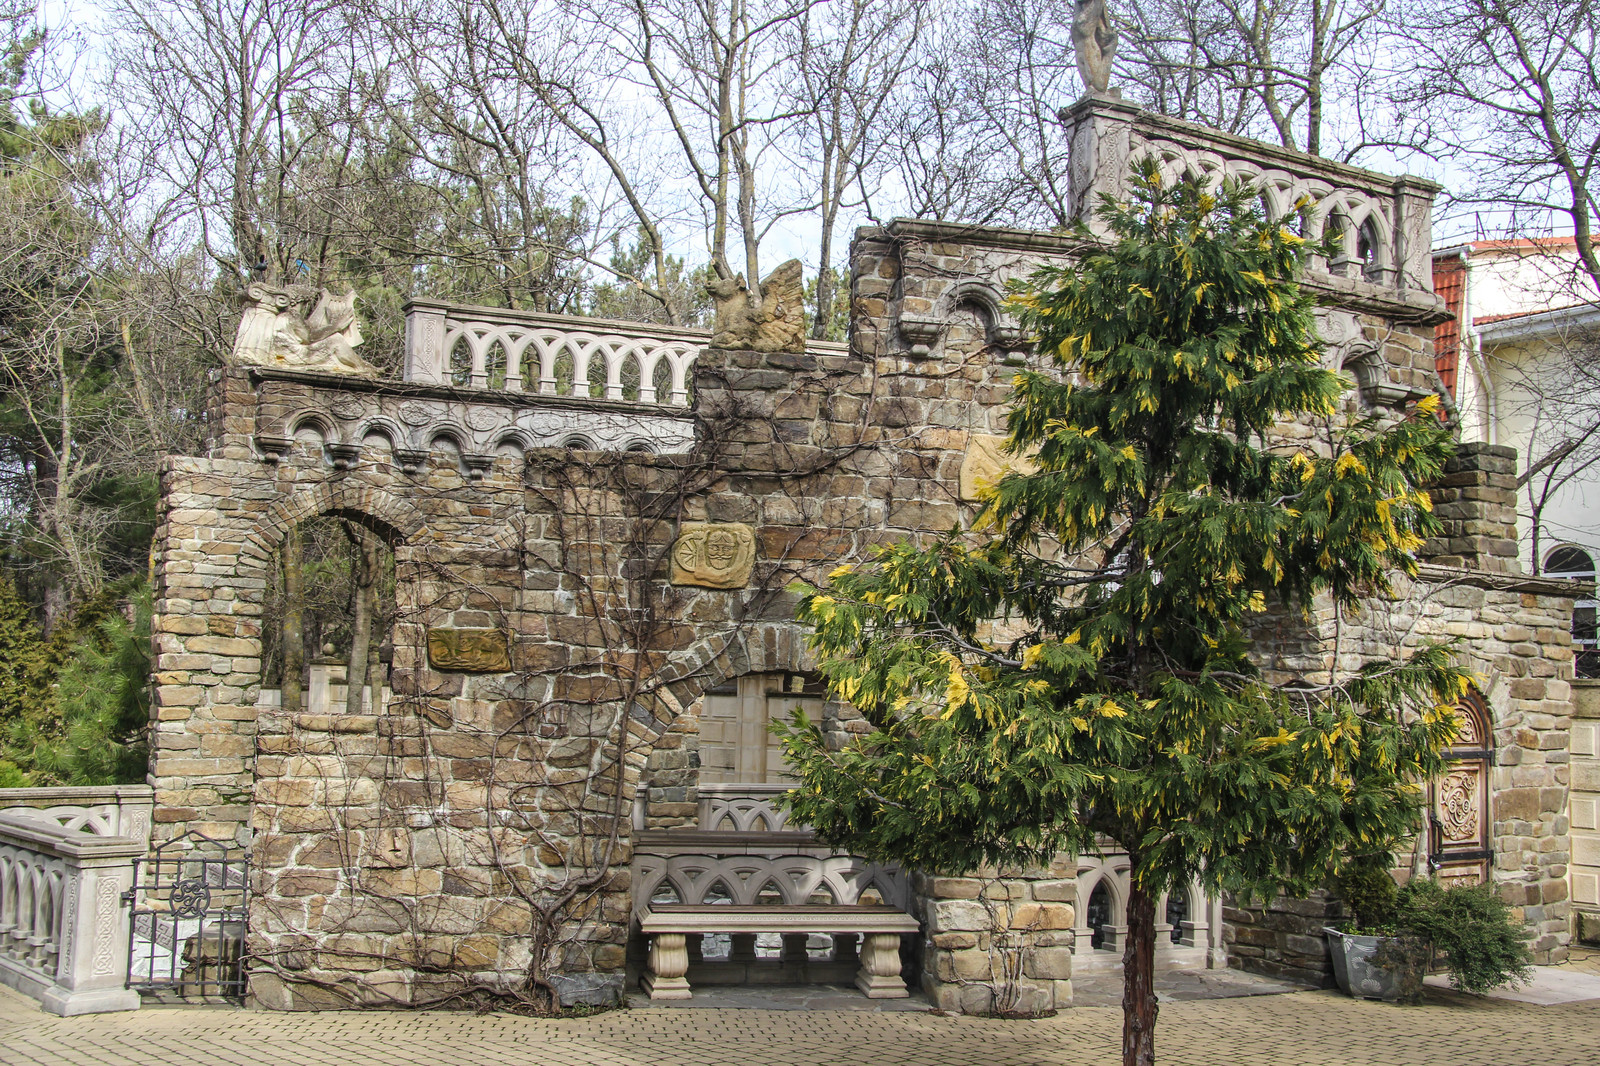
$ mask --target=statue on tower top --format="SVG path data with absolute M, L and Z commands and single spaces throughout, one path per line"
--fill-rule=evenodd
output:
M 1076 0 L 1071 35 L 1076 55 L 1076 63 L 1087 93 L 1108 93 L 1112 65 L 1119 38 L 1116 28 L 1112 24 L 1106 0 Z

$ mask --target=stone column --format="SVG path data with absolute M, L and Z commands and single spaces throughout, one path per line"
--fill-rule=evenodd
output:
M 446 305 L 413 301 L 405 304 L 404 311 L 406 316 L 405 339 L 406 348 L 403 375 L 405 381 L 429 384 L 445 384 L 448 379 L 448 353 L 444 350 Z
M 804 966 L 808 960 L 807 944 L 810 934 L 804 933 L 783 933 L 782 938 L 782 945 L 781 962 L 787 967 Z
M 861 954 L 862 966 L 854 983 L 868 998 L 907 998 L 909 993 L 901 976 L 900 935 L 895 933 L 870 933 L 865 936 Z
M 681 1000 L 693 998 L 686 976 L 689 961 L 684 933 L 657 933 L 651 935 L 648 969 L 641 982 L 642 986 L 652 1000 Z
M 859 934 L 853 933 L 835 933 L 833 937 L 833 951 L 832 960 L 837 963 L 848 964 L 857 964 L 859 960 L 858 946 Z
M 742 964 L 750 964 L 757 962 L 756 949 L 757 933 L 735 933 L 731 935 L 730 962 Z

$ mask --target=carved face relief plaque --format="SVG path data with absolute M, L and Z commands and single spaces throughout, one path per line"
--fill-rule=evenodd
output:
M 751 527 L 741 524 L 685 523 L 670 552 L 671 571 L 670 579 L 673 584 L 723 589 L 742 588 L 748 584 L 755 556 L 755 538 Z
M 430 663 L 435 669 L 477 673 L 505 673 L 511 669 L 509 652 L 505 635 L 500 629 L 430 627 L 428 631 L 428 651 Z
M 986 434 L 972 434 L 959 472 L 959 492 L 962 500 L 972 502 L 981 500 L 983 491 L 997 483 L 1005 473 L 1012 472 L 1027 474 L 1037 470 L 1036 464 L 1029 458 L 1006 455 L 1001 449 L 1006 437 Z

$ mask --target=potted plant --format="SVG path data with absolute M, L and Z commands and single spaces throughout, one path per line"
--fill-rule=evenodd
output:
M 1397 887 L 1384 862 L 1358 862 L 1339 878 L 1339 890 L 1353 919 L 1346 930 L 1326 929 L 1337 985 L 1350 996 L 1413 1003 L 1420 1000 L 1422 981 L 1441 954 L 1454 988 L 1479 995 L 1504 984 L 1531 979 L 1530 958 L 1525 932 L 1489 885 L 1444 887 L 1429 879 L 1416 879 Z

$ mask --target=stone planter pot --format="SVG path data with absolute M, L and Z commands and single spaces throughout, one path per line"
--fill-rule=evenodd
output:
M 1401 975 L 1393 970 L 1375 965 L 1374 958 L 1380 945 L 1392 938 L 1350 934 L 1324 927 L 1336 982 L 1339 989 L 1352 997 L 1390 1001 L 1397 999 L 1400 991 Z

